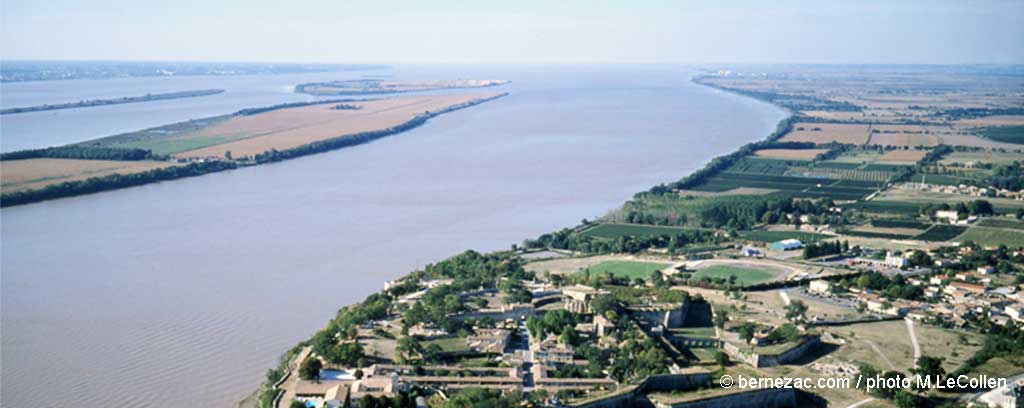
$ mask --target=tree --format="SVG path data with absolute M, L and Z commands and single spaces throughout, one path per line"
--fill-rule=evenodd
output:
M 414 357 L 418 357 L 422 356 L 424 350 L 423 350 L 422 346 L 416 338 L 412 336 L 405 336 L 399 340 L 395 348 L 396 360 L 403 364 L 414 359 Z
M 740 326 L 738 330 L 739 334 L 744 341 L 748 343 L 752 340 L 756 331 L 756 324 L 748 322 Z
M 899 408 L 914 408 L 926 406 L 923 402 L 921 398 L 917 396 L 906 390 L 898 390 L 893 397 L 893 401 L 895 405 Z
M 292 401 L 289 406 L 291 408 L 306 408 L 306 406 L 305 402 L 298 400 L 292 400 Z
M 331 350 L 327 357 L 331 363 L 349 366 L 355 366 L 360 359 L 364 356 L 364 351 L 361 345 L 356 342 L 347 342 L 349 343 L 336 344 Z
M 723 328 L 728 320 L 728 312 L 724 309 L 720 309 L 715 312 L 715 314 L 713 318 L 713 322 L 714 326 L 719 328 Z
M 922 376 L 933 376 L 941 378 L 945 376 L 945 371 L 942 366 L 943 358 L 922 355 L 917 361 L 917 367 L 912 370 L 913 373 Z
M 226 150 L 228 151 L 225 151 L 224 156 L 227 160 L 232 160 L 232 154 L 230 150 Z
M 788 319 L 795 321 L 799 321 L 804 319 L 807 310 L 807 306 L 802 301 L 798 300 L 793 300 L 786 308 L 787 311 L 785 317 Z
M 716 350 L 714 356 L 715 361 L 721 368 L 725 368 L 730 362 L 729 355 L 720 350 Z
M 299 375 L 302 380 L 318 380 L 320 371 L 323 366 L 319 358 L 309 357 L 300 365 Z

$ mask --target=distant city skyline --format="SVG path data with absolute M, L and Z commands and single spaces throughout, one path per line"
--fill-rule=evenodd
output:
M 974 2 L 952 1 L 784 1 L 771 3 L 742 1 L 545 2 L 530 0 L 516 2 L 310 1 L 294 4 L 259 0 L 189 1 L 150 4 L 126 0 L 32 2 L 21 0 L 4 0 L 2 7 L 2 60 L 100 60 L 424 64 L 526 64 L 639 63 L 693 64 L 713 63 L 1008 64 L 1024 64 L 1024 2 L 1004 0 Z

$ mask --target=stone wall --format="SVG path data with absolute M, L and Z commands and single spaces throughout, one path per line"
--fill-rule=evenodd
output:
M 733 359 L 757 368 L 769 367 L 786 364 L 799 359 L 809 353 L 817 349 L 821 343 L 820 336 L 815 335 L 807 338 L 798 345 L 778 355 L 766 355 L 754 353 L 747 353 L 741 350 L 736 346 L 728 342 L 723 342 L 722 349 Z

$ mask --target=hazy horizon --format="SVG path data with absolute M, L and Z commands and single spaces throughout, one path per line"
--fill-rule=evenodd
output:
M 554 4 L 532 1 L 511 3 L 463 4 L 449 0 L 430 2 L 335 2 L 312 0 L 299 6 L 263 1 L 178 2 L 173 4 L 143 4 L 126 0 L 32 2 L 19 0 L 3 2 L 3 60 L 363 64 L 567 64 L 864 64 L 871 65 L 938 64 L 1024 64 L 1024 48 L 1018 45 L 1024 34 L 1024 2 L 1001 0 L 968 3 L 955 1 L 852 2 L 791 0 L 769 5 L 740 1 L 716 2 L 569 2 Z

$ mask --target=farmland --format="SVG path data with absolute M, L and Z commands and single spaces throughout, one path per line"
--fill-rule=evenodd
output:
M 900 164 L 913 164 L 921 160 L 927 154 L 927 150 L 888 150 L 877 160 L 881 162 Z
M 984 227 L 1000 228 L 1007 229 L 1024 230 L 1024 221 L 1017 220 L 1009 218 L 985 218 L 977 224 Z
M 952 239 L 961 243 L 970 241 L 985 246 L 996 246 L 1000 245 L 1015 246 L 1024 246 L 1024 231 L 1020 230 L 988 227 L 980 226 L 972 226 L 963 233 Z
M 666 268 L 670 265 L 666 263 L 631 261 L 610 260 L 612 261 L 605 261 L 589 267 L 578 273 L 590 276 L 604 275 L 609 273 L 618 278 L 625 278 L 631 280 L 638 279 L 646 279 L 650 278 L 652 273 Z
M 64 182 L 84 180 L 89 178 L 107 176 L 113 174 L 129 174 L 173 166 L 176 163 L 153 161 L 125 161 L 91 160 L 36 158 L 38 159 L 8 160 L 0 161 L 0 184 L 4 193 L 18 191 L 40 189 L 50 185 L 59 184 Z
M 864 197 L 877 189 L 877 183 L 851 180 L 835 180 L 823 178 L 819 178 L 761 175 L 725 172 L 711 178 L 705 184 L 693 189 L 705 191 L 724 191 L 742 187 L 747 187 L 772 189 L 802 197 L 830 197 L 841 200 L 854 200 Z
M 991 127 L 985 128 L 982 132 L 982 136 L 988 139 L 1000 142 L 1024 145 L 1024 126 L 1019 125 L 1017 126 L 1009 126 Z
M 406 97 L 350 102 L 357 109 L 335 109 L 335 104 L 328 103 L 273 110 L 251 115 L 238 115 L 198 130 L 166 138 L 155 138 L 132 142 L 118 146 L 148 149 L 185 158 L 223 157 L 229 150 L 234 157 L 248 157 L 274 149 L 285 150 L 318 141 L 365 132 L 388 129 L 405 123 L 427 112 L 433 112 L 495 95 L 471 94 Z
M 847 144 L 861 145 L 867 143 L 869 138 L 869 125 L 863 124 L 836 124 L 814 123 L 798 123 L 794 125 L 794 130 L 783 137 L 780 141 L 789 142 L 811 142 L 819 144 L 826 144 L 832 142 Z
M 831 237 L 827 235 L 808 232 L 794 231 L 778 231 L 756 230 L 742 232 L 739 236 L 743 239 L 760 242 L 774 242 L 787 239 L 797 239 L 806 243 L 820 241 Z
M 966 230 L 966 228 L 961 226 L 943 224 L 939 224 L 933 226 L 923 233 L 915 237 L 915 239 L 926 241 L 947 241 L 956 237 Z
M 628 236 L 639 237 L 662 236 L 670 236 L 679 234 L 688 231 L 688 229 L 679 227 L 658 226 L 635 224 L 610 224 L 599 224 L 588 228 L 580 233 L 581 235 L 590 237 L 616 239 L 620 237 Z
M 755 152 L 755 156 L 764 158 L 779 159 L 804 160 L 812 160 L 819 155 L 827 151 L 827 149 L 763 149 Z

